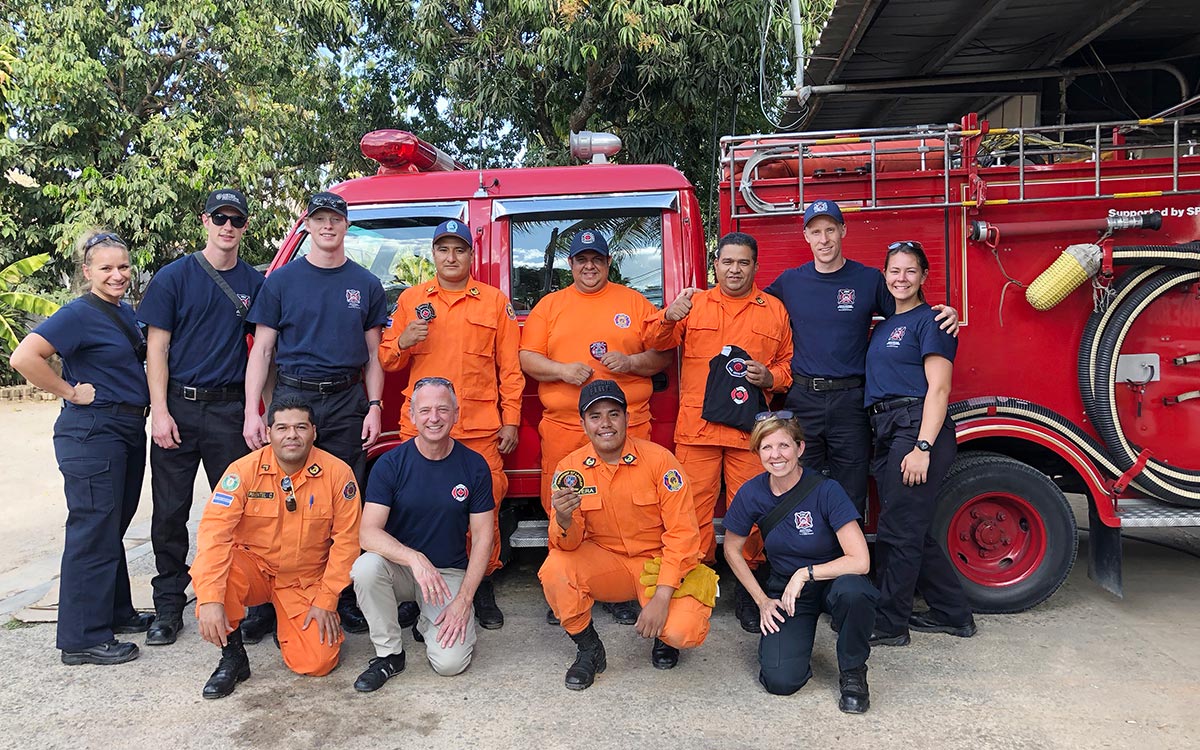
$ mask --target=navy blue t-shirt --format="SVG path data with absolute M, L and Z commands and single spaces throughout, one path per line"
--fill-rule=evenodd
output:
M 300 258 L 273 272 L 266 280 L 251 310 L 249 321 L 277 330 L 276 359 L 278 369 L 288 375 L 309 378 L 333 378 L 357 372 L 370 359 L 363 332 L 386 324 L 388 317 L 387 300 L 379 278 L 348 258 L 343 265 L 332 269 L 320 268 L 310 263 L 307 258 Z
M 843 267 L 832 273 L 817 272 L 814 261 L 786 270 L 764 290 L 782 301 L 790 317 L 795 346 L 791 369 L 802 376 L 835 378 L 862 377 L 865 371 L 865 358 L 871 321 L 875 314 L 890 316 L 895 308 L 894 299 L 888 291 L 881 271 L 847 258 Z
M 364 497 L 365 502 L 387 506 L 391 509 L 384 530 L 404 545 L 424 554 L 435 567 L 466 569 L 468 562 L 466 539 L 470 514 L 490 512 L 495 507 L 490 469 L 481 455 L 457 442 L 445 458 L 435 461 L 425 458 L 417 448 L 415 440 L 409 440 L 379 458 L 371 470 Z
M 913 309 L 894 315 L 876 326 L 871 337 L 867 357 L 865 400 L 866 406 L 888 399 L 906 397 L 925 397 L 929 386 L 924 369 L 924 360 L 927 355 L 936 354 L 953 361 L 957 350 L 958 339 L 941 329 L 935 318 L 938 313 L 925 303 Z
M 244 383 L 247 358 L 244 323 L 237 318 L 234 304 L 206 272 L 193 254 L 173 261 L 157 272 L 148 286 L 137 311 L 138 319 L 147 325 L 171 332 L 171 344 L 168 356 L 169 377 L 184 384 L 204 388 L 213 388 Z M 232 269 L 218 272 L 248 310 L 264 281 L 264 275 L 240 259 Z
M 822 564 L 838 558 L 844 554 L 836 535 L 837 530 L 861 517 L 843 488 L 834 480 L 826 479 L 814 488 L 789 516 L 781 520 L 771 531 L 764 541 L 765 554 L 772 570 L 788 577 L 805 566 Z M 747 536 L 754 525 L 773 510 L 783 498 L 772 493 L 769 482 L 770 475 L 764 472 L 743 484 L 735 496 L 724 518 L 724 528 L 740 536 Z
M 100 406 L 121 403 L 142 406 L 149 405 L 149 394 L 144 366 L 135 353 L 128 338 L 113 320 L 81 297 L 66 304 L 33 330 L 50 343 L 62 358 L 64 379 L 73 386 L 79 383 L 91 383 L 97 390 L 93 404 Z M 119 306 L 119 316 L 129 329 L 139 331 L 132 307 L 122 302 Z

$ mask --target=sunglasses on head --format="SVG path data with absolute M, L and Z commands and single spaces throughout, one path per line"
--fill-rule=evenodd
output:
M 281 481 L 281 487 L 286 494 L 285 503 L 285 507 L 290 512 L 295 512 L 297 504 L 292 481 L 290 476 L 284 476 Z
M 889 252 L 895 251 L 906 248 L 918 250 L 923 252 L 923 247 L 921 243 L 917 241 L 904 240 L 891 243 L 887 248 Z
M 756 423 L 772 419 L 789 420 L 795 418 L 794 412 L 789 410 L 781 410 L 777 411 L 766 411 L 757 413 L 753 419 Z
M 310 206 L 318 208 L 326 208 L 342 210 L 344 211 L 346 207 L 346 202 L 342 199 L 334 197 L 324 196 L 320 196 L 313 198 L 310 202 Z
M 242 228 L 246 226 L 247 220 L 246 216 L 232 216 L 220 213 L 214 213 L 209 216 L 216 226 L 222 226 L 229 222 L 236 228 Z
M 84 246 L 85 252 L 100 244 L 106 243 L 117 244 L 126 247 L 126 243 L 117 234 L 108 232 L 95 235 L 86 242 Z

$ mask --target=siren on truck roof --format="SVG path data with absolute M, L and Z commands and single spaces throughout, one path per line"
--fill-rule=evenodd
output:
M 594 164 L 601 164 L 608 163 L 606 157 L 614 156 L 622 149 L 622 142 L 619 136 L 609 133 L 585 131 L 571 133 L 569 143 L 571 156 L 581 160 L 589 160 Z
M 444 171 L 465 171 L 467 167 L 442 150 L 406 131 L 390 129 L 371 131 L 360 140 L 360 150 L 365 157 L 377 161 L 380 165 L 379 174 L 399 174 Z

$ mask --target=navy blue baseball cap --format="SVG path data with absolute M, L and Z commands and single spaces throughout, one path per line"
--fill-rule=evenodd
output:
M 222 208 L 233 208 L 244 216 L 249 217 L 247 201 L 244 194 L 239 190 L 232 188 L 221 188 L 210 192 L 207 198 L 204 210 L 204 214 L 210 214 Z
M 471 234 L 468 226 L 460 221 L 451 219 L 443 222 L 436 227 L 433 238 L 432 244 L 436 244 L 441 238 L 448 236 L 454 236 L 459 238 L 464 241 L 469 248 L 473 247 Z
M 821 216 L 826 216 L 841 224 L 845 224 L 843 216 L 838 205 L 833 200 L 820 199 L 809 204 L 804 214 L 804 226 L 806 226 L 814 219 Z
M 586 384 L 581 388 L 579 400 L 579 411 L 581 416 L 594 404 L 603 400 L 612 400 L 624 407 L 627 406 L 627 400 L 624 392 L 616 382 L 611 380 L 596 380 Z
M 585 251 L 594 251 L 607 258 L 610 254 L 606 240 L 599 232 L 589 229 L 585 229 L 576 233 L 572 239 L 568 257 L 572 258 Z
M 340 215 L 345 218 L 348 218 L 348 210 L 346 201 L 340 196 L 331 192 L 318 192 L 310 198 L 307 206 L 306 215 L 310 216 L 317 211 L 323 209 L 328 209 Z

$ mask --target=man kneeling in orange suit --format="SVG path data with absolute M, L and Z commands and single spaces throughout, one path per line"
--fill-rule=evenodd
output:
M 701 563 L 701 545 L 691 491 L 676 459 L 668 450 L 650 441 L 627 436 L 627 401 L 624 393 L 614 381 L 600 380 L 582 386 L 579 401 L 582 427 L 590 442 L 558 462 L 552 484 L 548 558 L 538 573 L 548 602 L 579 650 L 565 677 L 567 689 L 585 690 L 606 667 L 605 649 L 590 619 L 593 602 L 623 602 L 636 598 L 643 607 L 635 628 L 642 637 L 654 640 L 650 660 L 657 669 L 671 669 L 678 663 L 679 650 L 701 645 L 707 635 L 717 577 Z
M 349 584 L 351 566 L 359 554 L 360 499 L 352 470 L 345 462 L 314 446 L 317 431 L 311 406 L 297 397 L 275 399 L 267 413 L 269 444 L 233 463 L 207 503 L 199 528 L 196 557 L 191 569 L 201 637 L 223 649 L 219 665 L 203 688 L 203 698 L 224 698 L 251 674 L 239 627 L 247 607 L 272 602 L 278 615 L 277 636 L 284 663 L 295 673 L 314 676 L 326 675 L 338 665 L 342 632 L 336 610 L 339 594 Z

